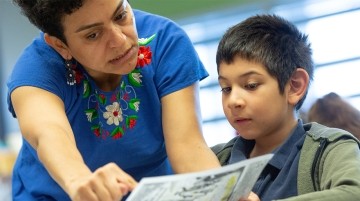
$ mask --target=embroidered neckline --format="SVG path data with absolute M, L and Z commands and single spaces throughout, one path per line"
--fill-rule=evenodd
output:
M 137 95 L 136 91 L 143 86 L 142 83 L 142 69 L 151 63 L 152 59 L 152 52 L 150 46 L 146 46 L 155 38 L 156 34 L 154 34 L 147 38 L 139 38 L 138 41 L 139 47 L 137 65 L 135 69 L 126 76 L 124 75 L 120 84 L 115 91 L 109 92 L 103 92 L 96 89 L 92 89 L 89 79 L 86 74 L 80 73 L 77 69 L 75 76 L 77 84 L 83 83 L 83 98 L 87 100 L 87 108 L 84 112 L 91 127 L 92 132 L 95 136 L 100 137 L 105 140 L 109 137 L 116 139 L 122 138 L 127 130 L 132 129 L 137 125 L 138 118 L 138 114 L 140 107 L 141 100 Z

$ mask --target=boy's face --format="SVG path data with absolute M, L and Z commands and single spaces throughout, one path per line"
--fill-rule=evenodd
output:
M 288 103 L 289 84 L 286 85 L 284 94 L 280 94 L 277 80 L 268 73 L 263 65 L 259 63 L 252 62 L 236 57 L 231 64 L 221 63 L 219 67 L 219 83 L 222 90 L 222 102 L 224 112 L 229 122 L 236 130 L 240 135 L 246 139 L 256 139 L 273 140 L 273 137 L 288 133 L 297 121 L 294 115 L 293 106 Z

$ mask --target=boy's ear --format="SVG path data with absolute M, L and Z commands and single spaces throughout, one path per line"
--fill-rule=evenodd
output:
M 63 58 L 68 60 L 71 59 L 71 54 L 69 52 L 67 45 L 61 41 L 61 40 L 56 37 L 50 35 L 46 33 L 44 35 L 45 42 L 50 46 L 56 50 Z
M 309 83 L 309 78 L 310 80 L 308 73 L 302 68 L 297 68 L 293 74 L 292 75 L 289 82 L 290 88 L 288 94 L 288 100 L 289 104 L 294 105 L 296 105 L 299 101 L 307 92 L 308 87 Z

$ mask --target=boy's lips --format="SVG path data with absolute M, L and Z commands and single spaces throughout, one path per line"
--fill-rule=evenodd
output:
M 245 118 L 239 117 L 241 118 L 236 118 L 234 119 L 234 123 L 238 124 L 242 124 L 250 122 L 252 120 L 249 118 Z

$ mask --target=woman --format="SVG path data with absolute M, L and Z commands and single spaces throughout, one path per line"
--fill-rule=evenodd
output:
M 55 0 L 14 0 L 33 24 L 43 32 L 22 53 L 8 81 L 9 94 L 8 99 L 10 112 L 18 119 L 24 141 L 14 169 L 13 182 L 13 200 L 119 200 L 136 186 L 136 182 L 143 177 L 188 172 L 218 167 L 219 163 L 206 144 L 201 133 L 200 122 L 201 118 L 198 103 L 198 81 L 204 78 L 208 75 L 184 31 L 167 19 L 132 9 L 126 0 L 103 1 L 89 0 L 75 0 L 71 1 Z

